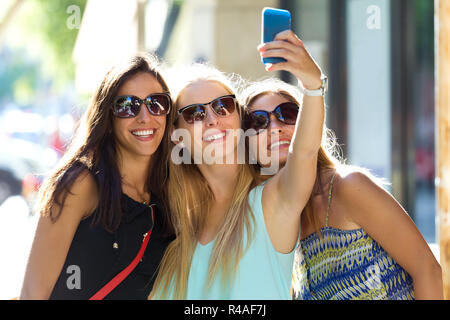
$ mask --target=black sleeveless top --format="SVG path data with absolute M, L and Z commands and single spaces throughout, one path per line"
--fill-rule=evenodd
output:
M 122 192 L 121 203 L 123 215 L 121 223 L 114 233 L 107 232 L 101 225 L 91 226 L 94 214 L 81 221 L 77 229 L 67 255 L 65 263 L 51 294 L 50 299 L 63 299 L 86 300 L 90 298 L 114 277 L 130 264 L 137 254 L 142 244 L 143 237 L 151 228 L 153 223 L 150 207 L 134 200 Z M 104 299 L 147 299 L 157 274 L 158 267 L 167 246 L 175 237 L 163 236 L 163 209 L 159 200 L 152 193 L 152 200 L 154 211 L 154 225 L 148 245 L 142 259 L 133 271 L 111 292 Z

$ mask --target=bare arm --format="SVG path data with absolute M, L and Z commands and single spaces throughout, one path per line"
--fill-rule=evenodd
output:
M 403 267 L 412 277 L 414 284 L 415 299 L 443 299 L 442 275 L 440 266 L 426 242 L 412 220 L 396 200 L 387 192 L 376 184 L 364 174 L 356 172 L 345 177 L 337 189 L 335 194 L 348 210 L 349 217 L 359 225 L 391 255 L 395 261 Z
M 302 109 L 298 116 L 294 134 L 292 138 L 286 165 L 266 185 L 263 192 L 263 206 L 272 242 L 277 251 L 286 253 L 292 251 L 297 241 L 300 221 L 300 215 L 309 199 L 316 177 L 317 157 L 321 142 L 324 118 L 324 101 L 322 96 L 314 97 L 304 95 Z M 268 67 L 268 71 L 284 70 L 291 72 L 306 89 L 314 90 L 321 87 L 321 70 L 309 54 L 302 42 L 292 31 L 288 30 L 278 34 L 273 42 L 267 43 L 259 47 L 264 57 L 283 57 L 287 62 L 276 63 Z
M 57 280 L 63 266 L 74 235 L 82 218 L 91 213 L 97 204 L 97 188 L 94 179 L 86 169 L 75 181 L 71 189 L 72 194 L 68 194 L 66 201 L 60 216 L 54 223 L 47 217 L 40 217 L 37 227 L 26 270 L 20 297 L 21 300 L 30 299 L 48 299 Z

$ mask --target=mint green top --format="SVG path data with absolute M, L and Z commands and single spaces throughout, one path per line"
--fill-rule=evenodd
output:
M 272 244 L 266 228 L 262 208 L 262 192 L 264 183 L 251 190 L 249 197 L 249 203 L 255 217 L 255 227 L 254 237 L 249 247 L 239 262 L 235 279 L 230 279 L 228 291 L 222 288 L 220 275 L 215 278 L 209 291 L 204 290 L 208 268 L 208 263 L 214 244 L 214 240 L 204 246 L 198 243 L 193 256 L 188 282 L 186 299 L 195 299 L 204 300 L 208 299 L 223 300 L 227 299 L 248 300 L 268 300 L 291 299 L 290 294 L 294 254 L 295 250 L 287 254 L 283 254 L 276 251 Z M 246 229 L 244 227 L 244 249 L 247 241 Z

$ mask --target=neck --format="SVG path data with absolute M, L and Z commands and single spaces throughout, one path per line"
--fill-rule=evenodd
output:
M 239 168 L 239 164 L 217 164 L 211 165 L 199 164 L 198 167 L 200 171 L 206 180 L 214 195 L 215 200 L 219 202 L 224 201 L 222 200 L 230 199 L 233 193 L 237 179 Z
M 122 184 L 126 184 L 136 189 L 136 191 L 142 194 L 148 191 L 147 180 L 148 175 L 151 170 L 153 165 L 151 156 L 141 156 L 131 155 L 124 152 L 118 152 L 119 155 L 118 160 L 118 164 L 119 170 L 122 180 Z

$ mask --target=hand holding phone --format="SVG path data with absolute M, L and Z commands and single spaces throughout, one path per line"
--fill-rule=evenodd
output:
M 291 16 L 290 12 L 286 10 L 270 8 L 267 7 L 262 10 L 262 23 L 261 42 L 264 43 L 270 42 L 274 40 L 276 35 L 282 31 L 291 29 Z M 269 63 L 287 62 L 284 58 L 277 57 L 273 57 L 265 58 L 263 56 L 262 61 L 264 64 Z
M 262 44 L 257 47 L 267 71 L 280 71 L 282 70 L 290 72 L 300 81 L 305 89 L 314 90 L 322 86 L 321 70 L 307 50 L 303 42 L 295 33 L 290 30 L 290 16 L 289 11 L 269 8 L 263 10 Z

